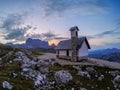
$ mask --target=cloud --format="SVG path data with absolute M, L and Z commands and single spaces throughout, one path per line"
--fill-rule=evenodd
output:
M 48 16 L 52 14 L 63 14 L 67 12 L 71 11 L 71 13 L 75 13 L 86 14 L 93 14 L 98 13 L 105 12 L 107 7 L 106 6 L 108 5 L 103 5 L 103 4 L 98 1 L 100 0 L 45 0 L 44 5 L 44 9 L 47 17 Z
M 47 41 L 55 39 L 59 40 L 66 39 L 62 37 L 59 37 L 59 34 L 54 34 L 54 33 L 50 31 L 45 33 L 38 33 L 35 31 L 37 28 L 38 27 L 34 27 L 30 25 L 26 25 L 25 22 L 26 15 L 24 14 L 11 14 L 7 16 L 3 21 L 1 26 L 0 27 L 0 31 L 2 34 L 0 35 L 4 35 L 4 37 L 2 36 L 5 40 L 10 41 L 15 43 L 19 42 L 24 41 L 28 38 L 40 39 L 43 40 Z
M 93 36 L 100 38 L 98 37 L 103 37 L 107 35 L 112 35 L 116 33 L 116 31 L 114 30 L 108 30 L 110 31 L 105 31 L 101 33 L 100 33 Z
M 1 33 L 4 34 L 5 34 L 4 37 L 4 39 L 14 41 L 14 42 L 25 41 L 27 37 L 24 35 L 26 34 L 28 30 L 32 29 L 36 29 L 34 27 L 29 25 L 25 25 L 25 22 L 26 14 L 11 14 L 9 15 L 4 19 L 0 28 L 1 28 Z M 33 37 L 32 35 L 31 37 Z
M 26 38 L 30 38 L 37 39 L 41 39 L 41 37 L 42 39 L 41 34 L 37 34 L 35 33 L 29 34 L 29 33 L 25 35 Z
M 86 36 L 89 38 L 87 39 L 90 39 L 103 38 L 103 37 L 116 35 L 117 36 L 119 36 L 120 31 L 120 27 L 116 27 L 115 29 L 102 32 L 95 35 Z
M 2 27 L 3 28 L 5 28 L 5 30 L 9 31 L 10 28 L 11 30 L 16 27 L 21 26 L 23 23 L 24 25 L 24 15 L 15 14 L 11 14 L 7 16 L 3 22 Z
M 55 37 L 55 39 L 60 40 L 68 39 L 70 38 L 64 37 Z
M 50 32 L 43 33 L 40 35 L 42 40 L 48 41 L 51 40 L 55 40 L 53 39 L 58 40 L 69 39 L 65 37 L 60 37 L 59 34 L 55 34 L 55 33 L 48 31 Z
M 92 45 L 93 46 L 97 48 L 100 46 L 106 47 L 107 49 L 107 45 L 109 47 L 117 47 L 117 49 L 120 45 L 120 40 L 119 42 L 120 37 L 119 39 L 120 28 L 120 24 L 117 22 L 114 28 L 115 29 L 105 31 L 94 35 L 88 35 L 87 37 Z
M 48 41 L 57 37 L 58 35 L 59 34 L 55 34 L 49 31 L 50 32 L 42 33 L 41 35 L 43 40 L 44 40 Z

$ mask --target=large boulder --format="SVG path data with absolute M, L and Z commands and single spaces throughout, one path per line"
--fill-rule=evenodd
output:
M 57 84 L 60 85 L 68 84 L 70 80 L 71 81 L 72 80 L 72 76 L 69 72 L 64 70 L 59 70 L 61 71 L 57 71 L 54 76 Z
M 5 81 L 2 83 L 3 88 L 6 89 L 11 90 L 13 87 L 9 82 Z

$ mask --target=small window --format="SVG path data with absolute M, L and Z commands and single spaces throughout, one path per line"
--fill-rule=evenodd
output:
M 69 55 L 69 50 L 66 51 L 67 55 L 68 57 Z

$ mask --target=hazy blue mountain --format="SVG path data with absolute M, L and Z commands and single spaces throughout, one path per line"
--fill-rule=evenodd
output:
M 109 49 L 108 47 L 108 49 L 104 49 L 91 51 L 89 53 L 89 57 L 100 59 L 111 61 L 116 62 L 120 62 L 120 49 L 114 48 Z

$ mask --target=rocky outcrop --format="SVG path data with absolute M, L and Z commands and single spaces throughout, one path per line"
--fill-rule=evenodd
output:
M 55 75 L 54 76 L 57 84 L 60 85 L 64 85 L 70 83 L 68 82 L 72 80 L 72 76 L 69 72 L 64 70 L 62 70 L 55 72 Z
M 14 61 L 21 61 L 22 63 L 21 70 L 22 68 L 21 75 L 22 75 L 27 77 L 33 80 L 34 81 L 34 85 L 36 89 L 40 89 L 42 87 L 47 86 L 47 82 L 48 82 L 45 74 L 49 71 L 48 70 L 49 63 L 41 60 L 38 61 L 29 59 L 25 54 L 26 53 L 24 53 L 20 51 L 16 53 L 16 59 L 15 57 Z

